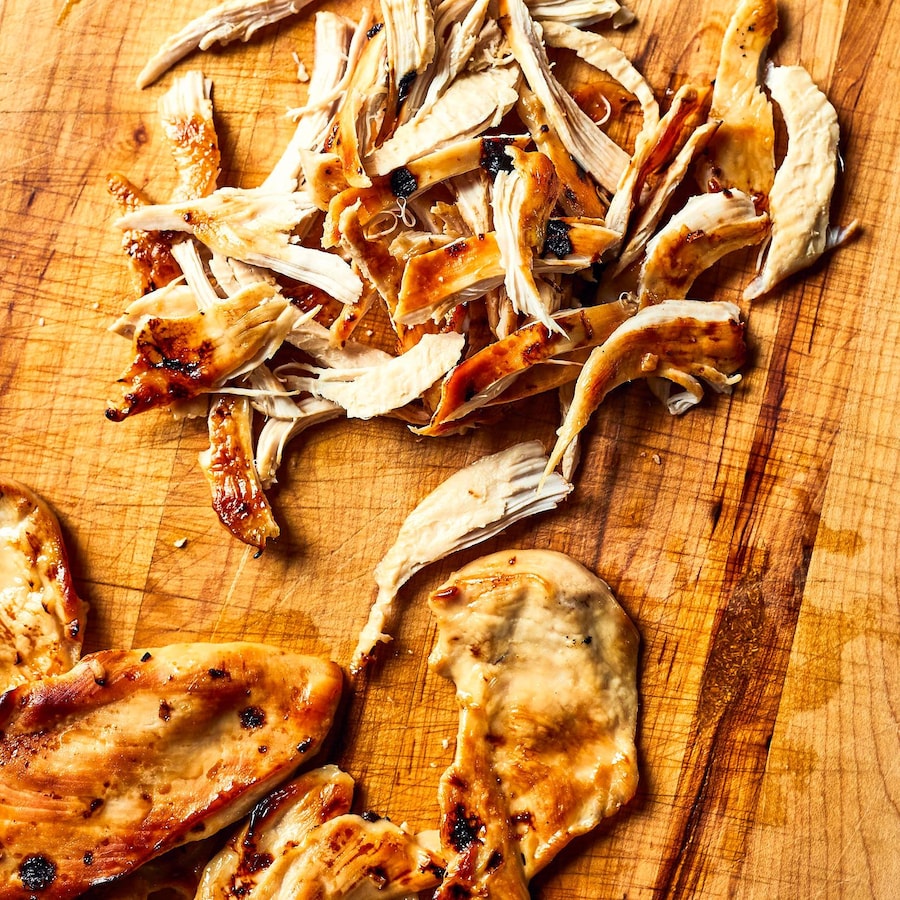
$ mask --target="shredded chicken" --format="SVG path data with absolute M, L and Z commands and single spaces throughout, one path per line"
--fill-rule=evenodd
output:
M 605 583 L 567 555 L 546 550 L 506 550 L 468 564 L 433 593 L 429 602 L 438 622 L 438 640 L 430 658 L 431 666 L 454 681 L 461 712 L 455 759 L 441 779 L 442 842 L 450 864 L 439 897 L 528 897 L 526 882 L 549 863 L 567 843 L 619 810 L 635 793 L 638 775 L 634 738 L 637 722 L 637 632 Z
M 396 596 L 403 584 L 423 567 L 452 553 L 485 541 L 524 517 L 554 509 L 573 488 L 558 475 L 548 476 L 539 492 L 538 486 L 546 458 L 539 441 L 516 444 L 501 452 L 482 458 L 452 475 L 421 501 L 405 520 L 394 543 L 376 568 L 375 577 L 378 593 L 353 655 L 351 671 L 359 672 L 371 658 L 378 643 L 392 640 L 384 630 L 391 617 Z
M 615 29 L 631 23 L 636 19 L 634 13 L 616 0 L 528 0 L 528 6 L 532 16 L 544 26 L 558 22 L 581 28 L 603 21 L 610 21 Z
M 47 504 L 24 484 L 3 477 L 0 481 L 0 691 L 29 680 L 70 670 L 80 658 L 88 607 L 75 590 L 63 536 L 56 516 Z
M 216 42 L 225 45 L 235 40 L 249 41 L 257 30 L 300 12 L 307 4 L 309 0 L 227 0 L 190 22 L 176 34 L 166 40 L 156 53 L 144 66 L 137 78 L 137 86 L 140 90 L 150 85 L 180 60 L 196 49 L 207 50 Z

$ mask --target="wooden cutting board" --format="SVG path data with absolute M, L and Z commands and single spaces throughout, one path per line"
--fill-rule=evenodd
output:
M 783 3 L 775 59 L 805 65 L 839 110 L 845 166 L 833 218 L 863 223 L 860 239 L 746 311 L 752 360 L 732 397 L 710 398 L 683 418 L 669 418 L 640 383 L 615 392 L 591 423 L 575 493 L 562 508 L 422 572 L 401 591 L 402 618 L 385 659 L 350 689 L 351 698 L 331 755 L 359 781 L 359 803 L 419 830 L 437 825 L 436 781 L 452 757 L 456 715 L 452 686 L 430 672 L 426 660 L 436 635 L 424 599 L 452 570 L 485 551 L 517 546 L 550 547 L 568 552 L 608 580 L 641 632 L 640 793 L 622 813 L 567 849 L 533 885 L 534 896 L 554 900 L 608 897 L 893 897 L 900 882 L 900 695 L 898 581 L 900 422 L 900 255 L 900 68 L 900 3 L 792 0 Z M 152 412 L 115 425 L 102 417 L 109 386 L 128 362 L 129 346 L 106 330 L 130 296 L 130 282 L 104 185 L 107 171 L 122 170 L 152 196 L 165 197 L 174 182 L 154 110 L 172 75 L 142 93 L 133 86 L 139 68 L 163 39 L 208 6 L 205 0 L 143 4 L 82 0 L 60 25 L 48 5 L 8 0 L 0 7 L 0 233 L 3 265 L 0 274 L 0 469 L 44 494 L 62 518 L 80 590 L 91 603 L 87 649 L 193 640 L 260 639 L 347 662 L 374 593 L 372 570 L 416 500 L 459 467 L 524 436 L 551 442 L 557 413 L 550 399 L 473 436 L 418 440 L 396 421 L 332 422 L 296 441 L 272 499 L 284 536 L 259 558 L 225 534 L 212 513 L 196 454 L 206 446 L 205 426 Z M 178 68 L 201 67 L 212 78 L 224 160 L 220 184 L 258 185 L 292 131 L 283 111 L 302 102 L 293 53 L 312 66 L 309 23 L 300 20 L 263 30 L 252 42 L 192 57 Z M 634 0 L 639 23 L 615 36 L 662 98 L 673 84 L 712 76 L 729 8 L 715 1 Z M 753 259 L 729 257 L 696 287 L 700 296 L 737 300 Z

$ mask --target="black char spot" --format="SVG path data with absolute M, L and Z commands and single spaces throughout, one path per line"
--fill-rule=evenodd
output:
M 257 729 L 263 726 L 266 721 L 266 715 L 264 710 L 257 706 L 249 706 L 239 712 L 238 714 L 240 721 L 242 727 L 249 730 Z
M 547 224 L 545 240 L 543 250 L 543 254 L 553 253 L 557 258 L 561 259 L 572 253 L 574 248 L 569 235 L 570 226 L 566 223 L 559 220 L 550 220 Z
M 484 138 L 481 144 L 480 166 L 484 169 L 493 177 L 500 171 L 513 171 L 513 160 L 504 150 L 511 144 L 511 140 L 502 138 Z
M 392 172 L 390 176 L 390 186 L 393 194 L 398 198 L 406 199 L 413 195 L 418 188 L 418 182 L 415 176 L 410 170 L 405 167 L 400 167 Z
M 56 865 L 49 859 L 42 855 L 29 855 L 23 860 L 19 867 L 19 876 L 24 887 L 29 890 L 38 891 L 44 890 L 50 887 L 56 879 L 57 872 Z

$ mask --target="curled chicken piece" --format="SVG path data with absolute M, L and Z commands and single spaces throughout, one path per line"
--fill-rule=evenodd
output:
M 664 300 L 684 298 L 699 275 L 728 253 L 759 243 L 769 233 L 770 219 L 766 213 L 757 214 L 753 199 L 734 189 L 720 192 L 698 195 L 689 199 L 682 210 L 675 214 L 647 246 L 640 277 L 639 292 L 641 305 L 645 306 Z
M 557 313 L 554 317 L 557 327 L 550 331 L 540 321 L 524 325 L 505 338 L 492 343 L 457 365 L 442 383 L 440 401 L 428 426 L 416 432 L 431 435 L 441 434 L 446 426 L 464 417 L 500 396 L 518 375 L 531 367 L 571 352 L 596 346 L 602 343 L 637 310 L 636 302 L 627 296 L 611 303 Z
M 764 57 L 771 37 L 777 26 L 777 0 L 740 0 L 725 31 L 712 97 L 711 118 L 722 119 L 722 124 L 707 149 L 700 175 L 701 181 L 707 189 L 735 188 L 751 195 L 763 206 L 773 183 L 775 168 L 774 152 L 775 142 L 773 116 L 771 105 L 759 82 Z
M 159 100 L 159 111 L 162 127 L 171 150 L 179 180 L 171 198 L 175 202 L 206 196 L 214 190 L 220 170 L 220 154 L 211 101 L 212 82 L 199 71 L 191 71 L 173 81 L 172 87 Z
M 582 28 L 604 21 L 610 21 L 615 29 L 635 21 L 635 13 L 615 0 L 527 0 L 530 13 L 534 19 L 539 20 L 543 26 L 559 23 Z
M 455 305 L 476 299 L 503 283 L 505 274 L 497 234 L 490 232 L 459 239 L 435 250 L 412 257 L 405 267 L 395 317 L 401 324 L 414 324 L 426 321 L 429 317 L 437 320 Z M 594 220 L 560 218 L 548 220 L 541 256 L 534 258 L 533 266 L 535 273 L 547 275 L 577 272 L 598 261 L 602 255 L 618 238 L 618 234 Z
M 817 88 L 806 70 L 800 66 L 779 67 L 769 66 L 765 83 L 782 111 L 788 134 L 787 153 L 776 175 L 769 197 L 769 207 L 772 220 L 772 238 L 762 270 L 744 292 L 745 299 L 753 299 L 768 292 L 786 277 L 810 265 L 822 255 L 828 244 L 829 208 L 836 178 L 839 129 L 836 112 L 824 94 Z
M 497 127 L 505 115 L 515 105 L 518 95 L 516 90 L 520 75 L 515 65 L 502 65 L 479 71 L 466 72 L 457 77 L 431 107 L 397 128 L 393 135 L 366 158 L 366 169 L 374 175 L 385 175 L 407 164 L 411 161 L 480 134 L 488 128 Z
M 6 900 L 37 895 L 68 900 L 132 870 L 178 845 L 205 838 L 238 820 L 305 760 L 314 756 L 329 731 L 342 691 L 343 673 L 335 663 L 256 643 L 176 644 L 149 650 L 109 650 L 86 656 L 68 673 L 36 680 L 8 691 L 0 703 L 0 836 L 5 851 L 0 859 L 0 896 Z
M 113 421 L 122 421 L 128 415 L 214 391 L 231 378 L 249 371 L 277 351 L 300 313 L 270 284 L 260 283 L 244 289 L 231 298 L 221 301 L 208 310 L 177 318 L 147 317 L 140 322 L 134 333 L 135 361 L 117 382 L 121 391 L 121 399 L 111 404 L 105 414 Z
M 198 305 L 196 296 L 192 288 L 184 283 L 183 277 L 154 291 L 143 295 L 130 303 L 122 314 L 108 329 L 112 332 L 123 337 L 131 338 L 144 319 L 154 315 L 164 318 L 177 318 L 189 316 L 197 311 Z
M 190 22 L 174 35 L 167 39 L 145 65 L 137 77 L 137 88 L 142 89 L 151 84 L 176 63 L 196 49 L 207 50 L 217 42 L 223 46 L 235 40 L 249 41 L 259 29 L 300 12 L 307 4 L 309 0 L 227 0 Z
M 577 379 L 573 400 L 560 429 L 546 472 L 550 473 L 560 461 L 568 446 L 586 425 L 590 417 L 610 391 L 621 384 L 638 378 L 661 377 L 682 386 L 687 394 L 672 398 L 669 408 L 672 413 L 682 412 L 702 397 L 702 389 L 697 379 L 701 378 L 718 391 L 727 393 L 740 376 L 736 374 L 745 361 L 746 349 L 739 309 L 732 303 L 712 301 L 671 300 L 642 309 L 622 325 L 602 344 L 594 348 Z
M 252 426 L 252 407 L 247 397 L 224 396 L 216 399 L 208 414 L 210 447 L 198 455 L 198 462 L 208 481 L 211 491 L 213 508 L 224 527 L 239 540 L 262 551 L 268 540 L 277 538 L 280 531 L 264 492 L 254 460 Z
M 407 352 L 373 368 L 325 369 L 309 368 L 316 378 L 290 376 L 287 384 L 337 404 L 345 410 L 348 417 L 366 419 L 383 415 L 400 408 L 418 398 L 457 363 L 466 338 L 455 331 L 438 334 L 426 334 Z
M 497 241 L 507 294 L 515 311 L 538 320 L 551 330 L 558 328 L 545 304 L 534 277 L 534 255 L 543 248 L 548 220 L 559 191 L 559 183 L 550 159 L 539 152 L 527 153 L 510 147 L 507 152 L 513 162 L 509 170 L 501 169 L 495 177 L 492 205 Z
M 130 262 L 139 294 L 148 293 L 163 287 L 180 277 L 182 273 L 179 265 L 172 253 L 172 241 L 170 236 L 156 231 L 148 231 L 138 228 L 128 228 L 123 231 L 122 244 Z M 126 214 L 152 204 L 149 198 L 123 175 L 111 172 L 107 177 L 107 190 L 115 200 L 122 214 Z
M 428 603 L 438 622 L 438 639 L 429 661 L 438 673 L 453 680 L 461 712 L 455 759 L 440 781 L 442 843 L 448 856 L 448 872 L 439 897 L 529 897 L 525 884 L 571 841 L 618 811 L 635 793 L 638 777 L 635 733 L 637 722 L 637 632 L 605 582 L 568 556 L 550 550 L 501 550 L 465 566 L 433 593 Z
M 676 94 L 668 111 L 662 119 L 643 128 L 636 139 L 635 150 L 623 174 L 609 207 L 606 218 L 606 225 L 625 237 L 634 207 L 652 193 L 656 183 L 663 179 L 672 161 L 706 118 L 710 91 L 698 89 L 691 85 L 684 85 Z
M 573 487 L 557 474 L 551 475 L 538 490 L 546 457 L 539 441 L 520 443 L 477 461 L 453 474 L 422 500 L 405 520 L 394 543 L 376 568 L 374 577 L 379 591 L 352 658 L 351 671 L 357 674 L 371 658 L 378 643 L 392 640 L 384 630 L 390 618 L 398 590 L 420 569 L 452 553 L 481 543 L 523 518 L 553 509 L 568 495 Z
M 80 658 L 88 607 L 75 590 L 64 541 L 57 518 L 48 505 L 28 487 L 12 479 L 0 478 L 0 569 L 3 573 L 3 581 L 0 585 L 0 691 L 37 677 L 69 671 Z
M 266 191 L 290 193 L 299 190 L 304 152 L 318 149 L 325 139 L 338 102 L 337 90 L 345 74 L 351 54 L 351 46 L 356 29 L 351 21 L 330 11 L 319 11 L 315 18 L 314 53 L 315 63 L 308 87 L 307 104 L 298 114 L 294 134 L 278 161 L 261 186 Z
M 262 801 L 251 814 L 250 820 L 207 866 L 195 900 L 318 900 L 326 898 L 359 900 L 408 897 L 438 885 L 443 871 L 443 859 L 425 849 L 412 835 L 383 818 L 348 813 L 353 787 L 352 779 L 332 765 L 311 772 L 284 786 Z
M 536 11 L 541 7 L 531 3 L 529 7 L 533 16 L 540 19 L 544 42 L 548 47 L 570 49 L 591 66 L 609 74 L 636 98 L 642 109 L 644 130 L 653 129 L 659 120 L 659 106 L 652 89 L 643 76 L 634 66 L 628 57 L 603 35 L 582 30 L 570 23 L 542 16 Z M 561 7 L 572 7 L 572 3 L 568 0 Z M 618 5 L 613 3 L 606 6 Z
M 576 161 L 603 187 L 610 191 L 614 190 L 628 161 L 628 154 L 606 135 L 575 102 L 552 73 L 547 55 L 524 0 L 499 0 L 500 22 L 509 41 L 510 46 L 529 86 L 541 102 L 550 123 Z
M 183 203 L 161 204 L 137 209 L 121 218 L 118 224 L 122 229 L 169 230 L 191 233 L 214 252 L 226 257 L 233 257 L 251 265 L 263 267 L 319 288 L 341 302 L 354 302 L 362 292 L 361 282 L 346 263 L 334 254 L 301 246 L 291 240 L 292 231 L 310 223 L 318 210 L 301 191 L 290 194 L 269 193 L 255 189 L 220 188 L 210 196 Z

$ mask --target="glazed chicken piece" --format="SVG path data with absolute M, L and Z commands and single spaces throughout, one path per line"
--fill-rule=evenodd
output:
M 177 845 L 207 837 L 241 818 L 256 802 L 316 752 L 329 730 L 342 690 L 342 673 L 335 663 L 259 644 L 176 644 L 152 650 L 104 651 L 86 657 L 69 672 L 10 689 L 0 700 L 0 839 L 4 850 L 0 863 L 0 898 L 15 900 L 34 895 L 51 900 L 69 900 L 92 886 L 127 873 Z
M 801 66 L 769 67 L 766 77 L 766 85 L 782 111 L 788 135 L 787 153 L 776 174 L 769 198 L 769 208 L 772 219 L 772 237 L 762 271 L 745 290 L 744 299 L 753 299 L 768 292 L 785 278 L 816 261 L 828 247 L 830 205 L 837 172 L 839 127 L 835 109 Z
M 145 294 L 162 288 L 181 277 L 182 273 L 179 265 L 172 254 L 172 241 L 170 236 L 156 231 L 149 231 L 139 228 L 130 228 L 123 231 L 122 246 L 128 257 L 139 294 Z M 151 200 L 122 174 L 112 173 L 107 176 L 107 190 L 116 202 L 122 214 L 126 214 L 142 207 L 152 205 Z
M 257 283 L 208 309 L 172 319 L 147 317 L 140 320 L 134 332 L 135 361 L 117 382 L 122 398 L 111 403 L 105 415 L 112 421 L 122 421 L 129 415 L 214 391 L 230 378 L 250 371 L 274 353 L 282 343 L 301 313 L 268 283 Z
M 217 42 L 223 46 L 235 40 L 247 41 L 260 29 L 292 15 L 298 14 L 307 4 L 309 0 L 227 0 L 190 22 L 174 35 L 167 39 L 139 73 L 136 86 L 141 89 L 150 85 L 180 60 L 196 49 L 207 50 Z
M 352 898 L 356 900 L 409 897 L 414 892 L 436 887 L 443 872 L 443 860 L 427 850 L 411 835 L 384 819 L 349 814 L 354 780 L 331 764 L 312 771 L 276 790 L 257 805 L 246 825 L 231 838 L 225 848 L 207 865 L 195 900 L 321 900 L 325 898 Z
M 198 455 L 199 464 L 211 488 L 213 508 L 224 527 L 241 541 L 260 550 L 264 549 L 268 540 L 277 538 L 280 532 L 263 488 L 254 459 L 252 427 L 252 408 L 247 397 L 221 396 L 213 403 L 208 416 L 210 447 Z
M 769 234 L 770 220 L 766 213 L 758 213 L 752 198 L 742 192 L 730 190 L 693 196 L 648 243 L 641 271 L 638 291 L 642 307 L 666 300 L 686 298 L 697 277 L 727 254 L 759 243 Z
M 739 0 L 725 33 L 714 84 L 710 117 L 722 120 L 722 124 L 707 149 L 706 156 L 700 168 L 700 180 L 706 189 L 736 188 L 754 197 L 762 207 L 772 186 L 775 169 L 775 134 L 771 105 L 759 82 L 764 56 L 778 21 L 776 0 Z
M 526 324 L 505 338 L 494 342 L 464 360 L 443 380 L 440 401 L 428 426 L 416 432 L 435 436 L 442 433 L 446 427 L 499 397 L 521 373 L 533 366 L 578 350 L 592 347 L 602 343 L 638 309 L 636 303 L 627 296 L 607 304 L 557 313 L 554 317 L 558 327 L 551 331 L 538 322 Z M 572 380 L 578 375 L 576 367 Z
M 391 94 L 395 111 L 399 112 L 409 96 L 411 88 L 418 76 L 422 75 L 434 57 L 435 49 L 434 13 L 431 0 L 379 0 L 387 42 L 387 55 L 391 81 Z
M 547 550 L 509 550 L 487 556 L 464 567 L 432 594 L 429 603 L 438 623 L 438 639 L 429 661 L 436 671 L 454 681 L 461 713 L 455 759 L 441 779 L 442 841 L 448 856 L 448 872 L 438 896 L 443 900 L 461 897 L 528 898 L 526 882 L 549 863 L 570 840 L 619 810 L 635 793 L 638 775 L 634 738 L 637 721 L 637 632 L 605 583 L 567 555 Z
M 66 549 L 57 518 L 47 504 L 24 484 L 3 477 L 0 481 L 0 571 L 4 572 L 0 590 L 0 691 L 37 677 L 69 671 L 80 658 L 88 606 L 77 594 L 69 567 Z
M 586 425 L 590 417 L 610 391 L 623 383 L 640 378 L 664 378 L 682 387 L 684 391 L 668 400 L 669 412 L 680 413 L 699 402 L 703 394 L 700 377 L 719 392 L 727 392 L 741 378 L 736 373 L 745 361 L 746 349 L 739 309 L 733 304 L 720 301 L 672 300 L 644 308 L 618 328 L 604 343 L 594 348 L 578 377 L 572 403 L 561 426 L 546 472 L 551 472 L 562 458 L 568 446 Z
M 524 517 L 553 509 L 568 495 L 573 487 L 559 476 L 551 476 L 538 488 L 546 457 L 539 441 L 518 443 L 502 451 L 482 458 L 455 473 L 426 496 L 406 518 L 394 543 L 376 567 L 375 576 L 378 592 L 353 654 L 351 670 L 355 675 L 370 661 L 378 643 L 392 640 L 385 630 L 391 616 L 396 596 L 403 584 L 423 567 L 452 553 L 485 541 Z

